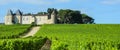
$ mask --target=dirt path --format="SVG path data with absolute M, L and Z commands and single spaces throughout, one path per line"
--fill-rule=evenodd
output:
M 36 27 L 32 27 L 30 31 L 29 29 L 29 32 L 24 34 L 25 35 L 20 36 L 20 38 L 25 38 L 30 36 L 34 36 L 35 32 L 36 34 L 38 30 L 39 32 L 40 26 L 34 26 Z M 46 41 L 40 50 L 50 50 L 51 42 L 51 40 L 47 39 Z
M 34 26 L 36 27 L 32 27 L 32 28 L 28 33 L 24 33 L 26 34 L 20 37 L 23 38 L 27 37 L 32 36 L 36 33 L 37 33 L 38 30 L 39 32 L 40 26 Z
M 52 41 L 48 39 L 47 39 L 45 43 L 40 50 L 50 50 L 51 44 Z

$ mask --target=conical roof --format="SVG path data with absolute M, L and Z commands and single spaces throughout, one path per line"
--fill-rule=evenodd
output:
M 19 9 L 16 11 L 16 15 L 22 15 L 22 13 Z
M 10 14 L 12 17 L 13 13 L 11 9 L 10 8 L 7 13 L 8 17 Z

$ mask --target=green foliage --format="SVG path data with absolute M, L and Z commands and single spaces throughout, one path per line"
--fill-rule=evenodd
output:
M 22 38 L 18 38 L 19 36 L 23 34 L 28 32 L 32 26 L 36 26 L 34 25 L 21 25 L 17 24 L 19 25 L 0 25 L 0 50 L 37 50 L 41 49 L 41 48 L 44 44 L 46 42 L 47 38 L 37 37 L 32 37 Z
M 46 37 L 46 36 L 53 41 L 52 42 L 51 50 L 120 50 L 120 36 L 119 38 L 120 34 L 119 31 L 120 25 L 118 24 L 90 24 L 92 25 L 86 24 L 88 25 L 84 24 L 80 25 L 76 24 L 67 24 L 63 25 L 61 24 L 58 24 L 54 25 L 43 25 L 40 30 L 40 32 L 39 30 L 35 36 L 36 36 L 40 37 L 38 36 Z
M 26 38 L 24 39 L 3 39 L 5 40 L 0 39 L 0 50 L 39 50 L 44 44 L 46 40 L 46 38 Z
M 11 38 L 17 38 L 21 35 L 29 31 L 31 27 L 31 25 L 0 25 L 0 39 Z
M 61 41 L 53 40 L 52 42 L 52 46 L 51 50 L 68 50 L 68 45 L 65 43 Z M 57 45 L 56 46 L 56 44 L 57 44 Z
M 94 24 L 94 19 L 86 14 L 80 14 L 82 15 L 82 19 L 84 24 Z
M 60 19 L 59 18 L 59 23 L 63 23 L 66 24 L 64 23 L 71 24 L 78 23 L 82 23 L 82 17 L 80 13 L 80 11 L 76 11 L 68 9 L 66 9 L 66 10 L 60 9 L 58 13 L 58 15 Z

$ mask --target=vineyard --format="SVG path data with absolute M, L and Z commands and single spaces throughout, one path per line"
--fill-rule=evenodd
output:
M 47 42 L 45 41 L 49 38 L 52 41 L 51 48 L 49 49 L 54 50 L 120 50 L 120 34 L 119 30 L 120 28 L 120 24 L 63 24 L 65 25 L 61 24 L 57 24 L 53 25 L 43 25 L 39 27 L 41 27 L 39 31 L 35 34 L 36 35 L 32 37 L 22 38 L 18 37 L 21 36 L 23 34 L 24 34 L 29 31 L 30 31 L 30 28 L 34 26 L 28 25 L 0 25 L 0 50 L 41 50 L 39 49 L 44 48 L 43 45 Z
M 31 25 L 0 25 L 0 39 L 12 38 L 16 38 L 28 31 L 30 29 Z
M 39 50 L 44 44 L 46 40 L 46 38 L 27 38 L 21 39 L 23 38 L 19 38 L 15 39 L 3 39 L 5 40 L 0 39 L 0 50 Z
M 97 25 L 93 24 L 92 25 L 86 24 L 88 25 L 83 24 L 81 25 L 75 24 L 71 25 L 73 24 L 67 24 L 63 25 L 61 24 L 57 24 L 55 25 L 43 25 L 41 29 L 37 32 L 35 36 L 38 37 L 47 37 L 52 40 L 52 43 L 51 50 L 120 50 L 120 25 L 118 24 L 95 24 Z
M 24 38 L 20 38 L 21 35 L 27 33 L 29 30 L 30 32 L 31 27 L 34 27 L 31 25 L 0 25 L 0 50 L 38 50 L 43 46 L 47 39 L 48 38 L 36 37 L 32 37 Z

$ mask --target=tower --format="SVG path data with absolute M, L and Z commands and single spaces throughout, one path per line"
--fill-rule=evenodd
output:
M 21 24 L 22 22 L 22 12 L 19 10 L 17 10 L 15 14 L 16 14 L 15 17 L 15 23 L 17 23 Z
M 13 12 L 10 10 L 8 10 L 7 15 L 5 17 L 5 23 L 6 25 L 10 25 L 13 24 Z
M 57 14 L 56 13 L 54 10 L 51 14 L 51 24 L 55 24 L 57 20 L 56 19 Z

